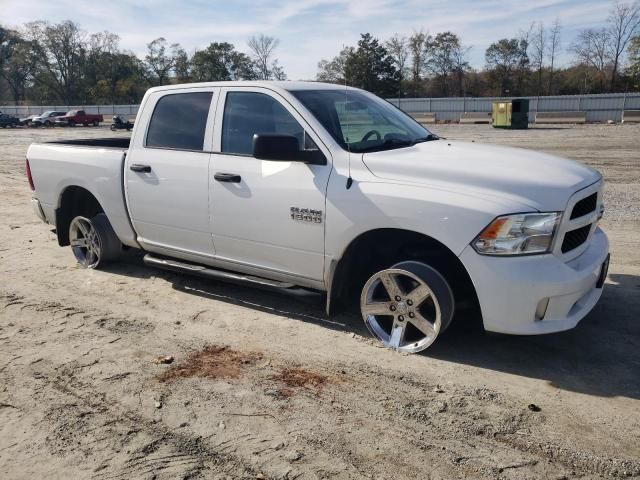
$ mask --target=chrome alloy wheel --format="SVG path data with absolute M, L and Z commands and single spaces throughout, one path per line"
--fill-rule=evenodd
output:
M 87 218 L 78 216 L 72 220 L 69 231 L 69 238 L 71 247 L 75 257 L 79 264 L 86 268 L 95 268 L 100 262 L 102 251 L 102 247 L 100 238 L 92 222 Z
M 416 274 L 404 269 L 392 267 L 378 272 L 367 281 L 362 290 L 360 305 L 363 318 L 370 333 L 385 346 L 400 352 L 415 353 L 423 350 L 433 343 L 442 329 L 442 312 L 440 302 L 426 281 Z M 422 263 L 423 267 L 430 268 Z

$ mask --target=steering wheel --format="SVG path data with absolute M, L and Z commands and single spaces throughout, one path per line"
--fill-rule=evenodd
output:
M 369 140 L 370 137 L 374 135 L 378 136 L 377 137 L 376 140 L 380 140 L 383 138 L 382 137 L 379 131 L 375 130 L 370 130 L 365 134 L 361 140 L 363 142 Z

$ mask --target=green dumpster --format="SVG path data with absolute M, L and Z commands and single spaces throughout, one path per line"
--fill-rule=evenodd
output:
M 529 99 L 516 99 L 511 101 L 501 101 L 493 102 L 492 109 L 492 123 L 494 128 L 528 129 L 528 125 Z

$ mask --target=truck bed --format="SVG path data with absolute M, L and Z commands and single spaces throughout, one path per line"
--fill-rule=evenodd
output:
M 110 138 L 102 138 L 80 139 L 57 140 L 46 142 L 48 144 L 53 144 L 101 148 L 128 149 L 130 144 L 130 137 L 112 137 Z
M 56 141 L 30 145 L 27 155 L 38 199 L 49 224 L 55 224 L 55 211 L 60 204 L 61 198 L 68 187 L 84 189 L 91 193 L 102 207 L 118 237 L 126 244 L 135 245 L 135 235 L 130 224 L 125 203 L 124 186 L 124 163 L 130 139 L 126 137 L 120 138 L 115 138 Z

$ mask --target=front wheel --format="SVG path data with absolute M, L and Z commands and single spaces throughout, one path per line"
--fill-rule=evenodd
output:
M 395 264 L 390 268 L 379 271 L 370 277 L 363 287 L 360 302 L 360 308 L 364 322 L 372 335 L 386 347 L 405 353 L 416 353 L 428 348 L 449 325 L 454 314 L 454 299 L 451 287 L 444 277 L 433 267 L 418 261 L 406 261 Z
M 107 262 L 115 260 L 120 254 L 122 250 L 122 245 L 114 231 L 107 217 L 103 212 L 90 219 L 82 216 L 77 216 L 71 221 L 69 231 L 69 238 L 71 247 L 75 257 L 79 265 L 85 268 L 97 268 Z
M 93 122 L 93 126 L 96 127 L 100 126 L 99 125 L 99 121 L 98 120 L 94 120 Z
M 115 126 L 117 125 L 113 124 L 110 126 L 111 131 L 115 131 L 117 127 Z

